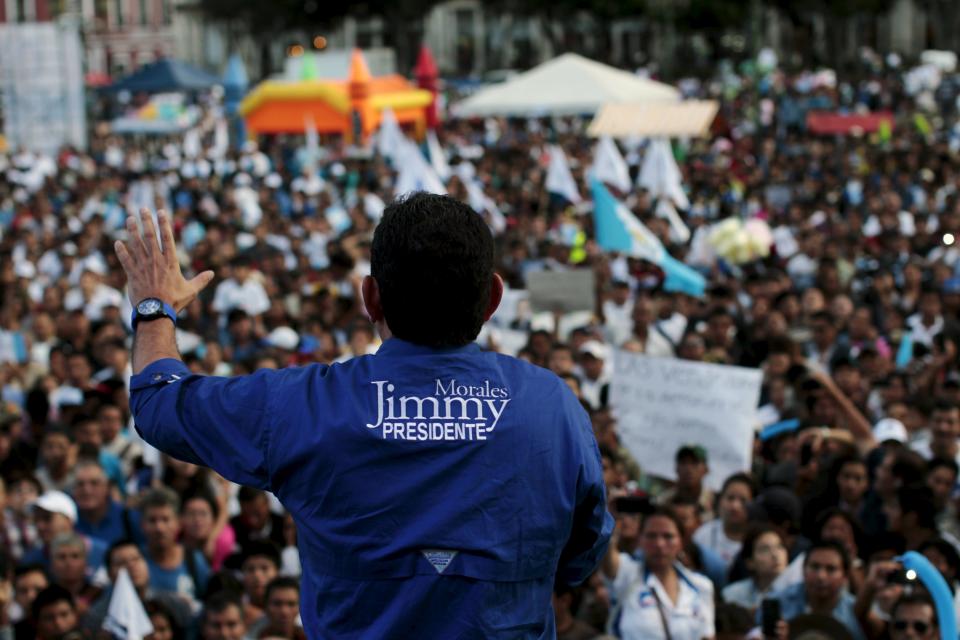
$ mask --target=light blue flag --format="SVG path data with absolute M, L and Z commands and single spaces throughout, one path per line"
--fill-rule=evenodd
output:
M 620 252 L 638 258 L 646 260 L 658 266 L 665 274 L 664 288 L 669 291 L 679 292 L 696 297 L 704 297 L 706 283 L 705 278 L 692 268 L 670 256 L 657 237 L 630 212 L 625 205 L 618 201 L 600 181 L 594 178 L 591 182 L 594 204 L 594 217 L 597 242 L 603 250 Z

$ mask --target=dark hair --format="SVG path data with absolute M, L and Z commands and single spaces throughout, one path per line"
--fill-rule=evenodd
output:
M 459 347 L 473 341 L 480 332 L 488 305 L 493 274 L 494 248 L 492 235 L 482 218 L 468 206 L 450 197 L 415 192 L 388 205 L 374 234 L 371 253 L 371 272 L 378 286 L 384 317 L 392 333 L 403 340 L 436 348 Z
M 38 621 L 40 613 L 43 608 L 62 601 L 68 602 L 71 608 L 75 610 L 75 600 L 68 590 L 56 584 L 52 584 L 43 590 L 39 592 L 31 605 L 31 616 L 34 621 Z
M 175 514 L 179 514 L 180 510 L 180 500 L 178 495 L 171 489 L 164 487 L 158 487 L 149 491 L 141 498 L 140 505 L 140 511 L 145 514 L 150 508 L 170 507 Z
M 32 573 L 40 573 L 47 577 L 47 570 L 42 564 L 36 563 L 30 563 L 16 566 L 13 573 L 13 578 L 14 582 L 22 576 Z
M 939 622 L 937 609 L 931 598 L 925 591 L 917 591 L 907 592 L 896 601 L 890 611 L 891 621 L 895 619 L 897 610 L 902 606 L 909 605 L 926 605 L 930 607 L 933 614 L 931 617 L 934 625 L 939 629 Z
M 211 510 L 214 521 L 219 517 L 219 506 L 214 496 L 208 491 L 200 489 L 184 495 L 181 506 L 181 515 L 185 509 L 188 502 L 199 499 L 207 503 Z
M 266 492 L 256 488 L 244 485 L 239 488 L 237 495 L 238 502 L 243 503 L 248 503 L 262 497 L 266 498 Z
M 820 550 L 828 550 L 836 552 L 840 555 L 844 573 L 848 575 L 851 567 L 851 560 L 845 548 L 840 542 L 833 539 L 821 540 L 815 541 L 807 551 L 804 561 L 804 569 L 809 563 L 813 552 Z
M 655 517 L 664 517 L 672 521 L 675 525 L 681 538 L 685 535 L 683 524 L 677 514 L 670 506 L 658 505 L 648 513 L 644 515 L 640 528 L 641 532 L 645 529 L 648 522 Z
M 943 576 L 949 581 L 960 575 L 960 552 L 949 542 L 941 537 L 935 537 L 927 540 L 918 547 L 917 551 L 922 554 L 929 549 L 935 550 L 943 556 L 947 563 L 953 571 L 953 576 Z
M 116 550 L 130 546 L 137 548 L 140 552 L 140 546 L 133 540 L 128 538 L 119 540 L 110 545 L 105 555 L 106 566 L 108 570 L 113 568 L 113 555 Z
M 215 593 L 205 600 L 203 611 L 203 621 L 206 622 L 206 618 L 209 613 L 221 613 L 232 607 L 236 607 L 242 616 L 243 610 L 242 599 L 230 591 L 221 591 Z
M 922 483 L 926 474 L 926 461 L 917 452 L 904 448 L 900 448 L 895 451 L 894 456 L 894 462 L 892 466 L 891 472 L 894 477 L 900 480 L 902 486 L 912 485 Z
M 743 560 L 747 560 L 751 558 L 754 552 L 754 548 L 758 540 L 763 536 L 767 534 L 775 534 L 786 547 L 786 542 L 778 529 L 769 524 L 758 524 L 750 527 L 743 540 L 740 552 L 740 555 Z
M 866 546 L 867 542 L 862 526 L 856 518 L 848 512 L 843 510 L 838 505 L 824 510 L 818 514 L 815 523 L 815 537 L 819 539 L 823 538 L 822 531 L 828 521 L 836 517 L 840 517 L 850 526 L 854 540 L 854 542 L 857 546 L 858 555 L 862 556 Z
M 253 557 L 264 557 L 271 561 L 279 571 L 281 564 L 281 555 L 277 545 L 268 540 L 253 540 L 242 546 L 240 553 L 242 558 L 241 565 L 249 559 Z
M 912 485 L 899 488 L 897 495 L 897 499 L 902 513 L 901 517 L 908 514 L 915 514 L 917 527 L 930 530 L 937 530 L 936 519 L 937 511 L 934 501 L 932 491 L 924 485 Z
M 266 587 L 265 592 L 265 601 L 268 601 L 273 590 L 280 589 L 294 589 L 300 594 L 300 585 L 298 580 L 290 576 L 278 576 L 270 581 Z
M 952 472 L 954 476 L 960 475 L 960 467 L 954 459 L 939 457 L 935 457 L 927 463 L 927 473 L 928 475 L 939 468 L 945 468 Z
M 739 472 L 731 475 L 725 479 L 722 485 L 721 490 L 717 495 L 718 501 L 720 496 L 722 496 L 731 485 L 738 483 L 745 484 L 750 490 L 751 496 L 755 498 L 757 494 L 756 484 L 749 474 Z
M 172 637 L 177 640 L 185 637 L 184 631 L 178 622 L 171 609 L 160 600 L 149 599 L 145 602 L 144 606 L 146 613 L 150 616 L 159 615 L 165 618 L 171 630 Z

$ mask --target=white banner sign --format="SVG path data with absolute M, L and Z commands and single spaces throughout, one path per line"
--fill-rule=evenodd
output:
M 52 23 L 0 24 L 0 93 L 3 97 L 4 131 L 10 149 L 23 148 L 53 155 L 61 145 L 69 144 L 82 148 L 86 146 L 85 106 L 82 67 L 83 54 L 77 29 Z
M 618 430 L 624 444 L 647 474 L 675 480 L 675 452 L 684 445 L 700 445 L 707 451 L 709 471 L 705 484 L 717 491 L 725 478 L 736 472 L 749 471 L 762 375 L 761 370 L 694 362 L 668 358 L 654 358 L 617 350 L 614 356 L 614 372 L 610 388 L 610 402 L 618 422 Z

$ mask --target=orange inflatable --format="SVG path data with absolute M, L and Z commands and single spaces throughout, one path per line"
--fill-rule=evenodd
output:
M 417 88 L 399 74 L 372 77 L 361 50 L 355 49 L 352 55 L 349 74 L 347 80 L 307 80 L 297 81 L 269 80 L 260 84 L 241 102 L 239 110 L 251 135 L 286 133 L 304 133 L 311 117 L 319 134 L 342 134 L 350 141 L 363 143 L 379 125 L 384 108 L 392 109 L 399 124 L 413 127 L 419 138 L 425 133 L 429 109 L 435 104 L 435 96 L 429 91 Z

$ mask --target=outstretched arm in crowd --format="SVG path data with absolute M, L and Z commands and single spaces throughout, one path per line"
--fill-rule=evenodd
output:
M 265 370 L 246 377 L 224 378 L 193 375 L 181 360 L 177 349 L 173 322 L 163 318 L 139 323 L 135 329 L 130 405 L 137 429 L 147 442 L 175 458 L 210 467 L 232 482 L 268 489 L 269 476 L 266 459 L 270 433 L 270 401 L 268 380 L 283 373 Z M 181 273 L 169 218 L 162 210 L 158 214 L 162 247 L 159 243 L 150 211 L 143 209 L 141 213 L 142 235 L 134 217 L 127 220 L 128 241 L 116 243 L 116 251 L 128 279 L 128 291 L 133 305 L 146 298 L 157 298 L 179 311 L 186 307 L 213 278 L 213 272 L 206 271 L 188 281 Z
M 843 419 L 843 424 L 855 437 L 861 451 L 869 451 L 877 446 L 870 423 L 844 392 L 838 387 L 829 374 L 814 371 L 813 376 L 824 388 L 836 405 Z
M 148 209 L 142 209 L 140 214 L 143 230 L 142 235 L 134 216 L 127 217 L 126 228 L 130 238 L 126 242 L 116 241 L 115 250 L 127 276 L 127 290 L 132 304 L 136 305 L 145 298 L 157 298 L 170 305 L 178 312 L 182 311 L 214 277 L 213 271 L 205 271 L 188 281 L 182 274 L 177 256 L 173 232 L 168 215 L 162 209 L 157 213 L 162 243 L 162 247 L 158 243 L 152 215 Z M 174 325 L 164 320 L 139 324 L 136 328 L 132 364 L 134 375 L 140 372 L 150 363 L 166 358 L 181 359 L 176 345 Z

